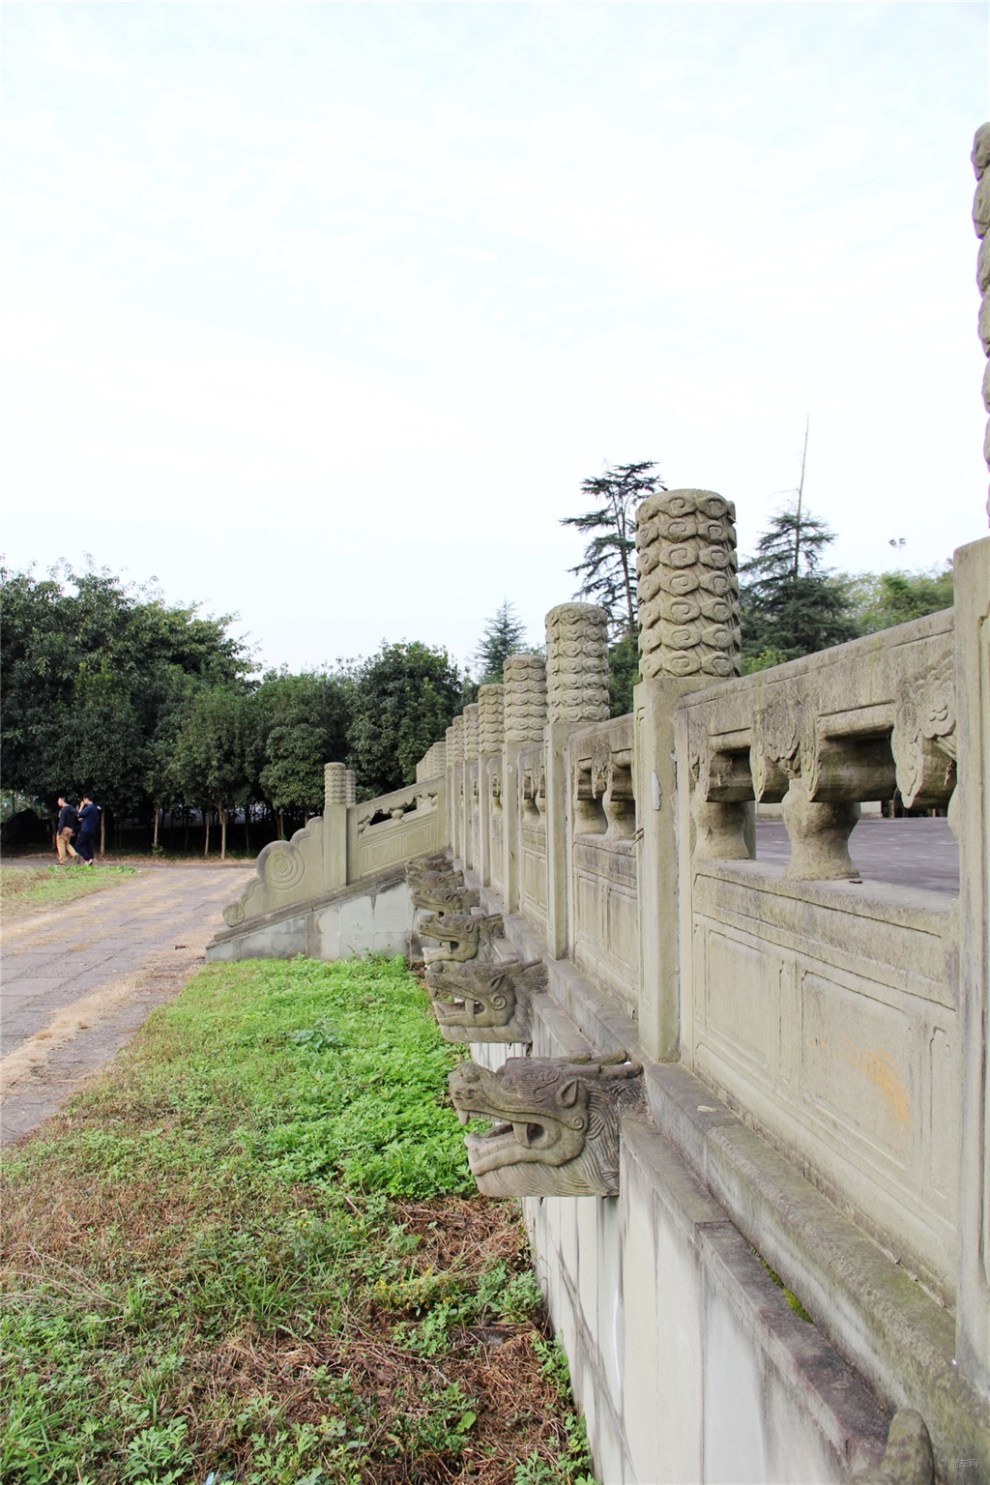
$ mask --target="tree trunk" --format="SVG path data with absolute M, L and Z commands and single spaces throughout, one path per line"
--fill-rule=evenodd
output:
M 250 804 L 249 802 L 244 805 L 244 839 L 245 851 L 250 855 Z
M 277 813 L 278 831 L 278 840 L 285 840 L 284 825 L 284 812 L 280 809 Z
M 99 854 L 102 859 L 105 855 L 106 835 L 106 818 L 107 812 L 105 808 L 100 812 L 100 839 Z
M 157 850 L 159 838 L 159 825 L 161 812 L 157 806 L 154 807 L 154 819 L 152 845 L 152 853 Z
M 227 813 L 226 808 L 221 805 L 218 809 L 220 827 L 221 843 L 220 853 L 221 861 L 225 861 L 226 853 Z
M 203 811 L 204 831 L 204 856 L 208 857 L 209 853 L 210 835 L 210 811 L 205 807 Z

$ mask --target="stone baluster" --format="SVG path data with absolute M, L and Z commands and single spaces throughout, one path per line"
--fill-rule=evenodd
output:
M 520 908 L 522 859 L 521 821 L 522 803 L 518 762 L 520 753 L 543 738 L 547 717 L 546 663 L 542 655 L 520 654 L 509 657 L 504 664 L 504 734 L 502 796 L 503 818 L 503 896 L 509 912 L 517 912 Z
M 501 754 L 504 738 L 504 685 L 485 683 L 480 686 L 478 696 L 479 718 L 478 732 L 479 750 L 479 872 L 483 886 L 490 886 L 492 881 L 491 847 L 492 805 L 491 776 L 496 767 L 501 776 Z
M 736 853 L 753 855 L 752 806 L 738 800 L 710 805 L 700 823 L 691 816 L 692 792 L 686 785 L 689 766 L 687 722 L 683 714 L 676 717 L 681 789 L 674 757 L 675 707 L 683 694 L 739 673 L 740 634 L 734 506 L 717 493 L 701 490 L 662 491 L 642 501 L 637 514 L 637 560 L 641 681 L 634 691 L 635 743 L 635 794 L 639 804 L 638 880 L 640 905 L 640 1032 L 644 1045 L 658 1060 L 677 1056 L 679 1039 L 679 907 L 677 839 L 730 840 Z M 690 872 L 690 852 L 681 852 L 685 874 Z M 687 876 L 682 896 L 689 901 L 690 880 Z
M 567 740 L 575 727 L 609 719 L 609 691 L 607 615 L 603 609 L 588 604 L 570 603 L 555 607 L 546 615 L 548 721 L 545 748 L 547 891 L 547 938 L 550 951 L 558 959 L 569 951 L 570 893 L 568 798 Z

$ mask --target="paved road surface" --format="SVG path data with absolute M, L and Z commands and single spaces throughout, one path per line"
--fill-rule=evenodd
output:
M 11 922 L 4 932 L 0 994 L 0 1141 L 5 1143 L 35 1127 L 70 1095 L 86 1075 L 100 1067 L 131 1038 L 154 1006 L 171 996 L 202 961 L 206 944 L 221 925 L 221 909 L 241 892 L 247 867 L 143 867 L 135 878 L 44 913 Z
M 850 855 L 864 880 L 890 883 L 955 894 L 959 891 L 958 845 L 945 818 L 915 817 L 888 820 L 870 816 L 860 819 L 849 840 Z M 790 845 L 783 822 L 761 821 L 757 825 L 757 859 L 778 865 L 785 865 L 790 855 Z

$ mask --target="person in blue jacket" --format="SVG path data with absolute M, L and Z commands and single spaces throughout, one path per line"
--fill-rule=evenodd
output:
M 75 843 L 77 852 L 87 866 L 94 866 L 94 850 L 97 831 L 99 827 L 101 811 L 88 795 L 84 795 L 80 802 L 78 813 L 79 819 L 79 831 Z

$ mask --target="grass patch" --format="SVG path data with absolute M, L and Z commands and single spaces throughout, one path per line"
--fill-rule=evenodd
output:
M 72 901 L 93 892 L 115 885 L 136 874 L 132 867 L 95 865 L 91 868 L 72 865 L 61 867 L 55 865 L 39 867 L 0 867 L 0 905 L 4 918 L 8 920 L 28 915 L 33 912 Z
M 400 960 L 322 964 L 299 959 L 208 967 L 173 1002 L 157 1011 L 107 1075 L 6 1159 L 0 1348 L 0 1478 L 15 1485 L 70 1481 L 296 1485 L 464 1481 L 484 1485 L 562 1485 L 591 1479 L 582 1426 L 573 1414 L 562 1356 L 551 1341 L 515 1210 L 474 1193 L 456 1116 L 445 1104 L 445 1075 L 460 1055 L 441 1041 L 420 988 Z

